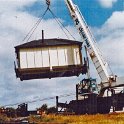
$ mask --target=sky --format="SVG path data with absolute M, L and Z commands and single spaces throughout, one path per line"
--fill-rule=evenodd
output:
M 79 83 L 83 76 L 78 77 L 60 78 L 51 79 L 31 80 L 22 82 L 18 79 L 17 79 L 14 71 L 15 51 L 14 47 L 27 41 L 22 41 L 26 35 L 39 18 L 39 15 L 43 14 L 46 9 L 46 5 L 45 0 L 0 0 L 0 51 L 0 106 L 8 105 L 9 104 L 22 103 L 28 101 L 36 100 L 58 95 L 73 93 L 75 93 L 75 84 Z M 77 4 L 92 32 L 102 52 L 104 57 L 110 65 L 113 73 L 119 76 L 124 76 L 124 0 L 73 0 L 74 3 Z M 45 38 L 67 38 L 58 25 L 50 13 L 47 13 L 35 32 L 32 36 L 30 40 L 39 39 L 41 38 L 42 30 L 44 30 L 45 34 Z M 63 0 L 51 0 L 51 4 L 50 8 L 54 13 L 57 17 L 76 39 L 80 41 L 81 39 L 77 31 L 69 14 L 69 12 Z M 29 105 L 29 109 L 34 109 L 40 107 L 43 103 L 48 103 L 48 105 L 55 105 L 55 99 L 48 101 L 40 101 Z M 91 75 L 96 78 L 99 78 L 92 64 L 90 69 Z M 65 98 L 59 100 L 62 102 L 69 101 L 76 98 L 72 96 Z

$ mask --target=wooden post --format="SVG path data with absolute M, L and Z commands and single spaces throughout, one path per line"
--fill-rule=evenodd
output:
M 56 113 L 58 113 L 58 96 L 56 96 Z
M 78 100 L 78 84 L 76 84 L 76 100 Z

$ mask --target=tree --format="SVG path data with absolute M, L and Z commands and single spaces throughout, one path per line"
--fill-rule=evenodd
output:
M 56 107 L 52 107 L 48 108 L 47 112 L 48 114 L 52 113 L 56 113 L 57 111 Z
M 44 104 L 39 108 L 37 109 L 40 115 L 41 114 L 42 116 L 42 114 L 47 113 L 48 108 L 47 105 L 48 104 Z
M 54 113 L 58 112 L 57 111 L 56 107 L 50 107 L 48 108 L 47 104 L 43 104 L 40 108 L 37 109 L 41 115 L 42 114 L 45 112 L 47 114 Z
M 43 104 L 40 109 L 43 111 L 47 111 L 48 109 L 48 108 L 47 104 Z

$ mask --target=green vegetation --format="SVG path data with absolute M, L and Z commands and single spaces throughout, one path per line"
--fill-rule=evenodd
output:
M 44 122 L 60 123 L 67 124 L 124 124 L 124 113 L 111 113 L 113 114 L 99 115 L 101 114 L 93 115 L 83 115 L 79 116 L 73 115 L 69 115 L 65 116 L 61 115 L 56 115 L 50 114 L 52 115 L 35 116 L 31 116 L 29 117 L 29 121 L 32 122 L 36 123 L 41 124 Z
M 48 105 L 47 104 L 43 104 L 40 108 L 36 109 L 42 113 L 43 112 L 45 112 L 47 114 L 54 113 L 58 112 L 57 111 L 56 107 L 48 107 Z

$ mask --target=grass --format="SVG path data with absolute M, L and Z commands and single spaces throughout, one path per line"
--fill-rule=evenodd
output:
M 113 114 L 99 115 L 101 114 L 93 115 L 80 115 L 82 116 L 70 115 L 66 116 L 60 115 L 51 115 L 37 116 L 39 117 L 35 116 L 31 116 L 29 117 L 29 121 L 32 122 L 39 124 L 43 123 L 44 122 L 50 122 L 55 123 L 55 122 L 66 124 L 124 124 L 124 113 L 111 113 Z
M 10 120 L 6 115 L 2 114 L 0 114 L 0 124 L 4 123 L 5 122 Z

